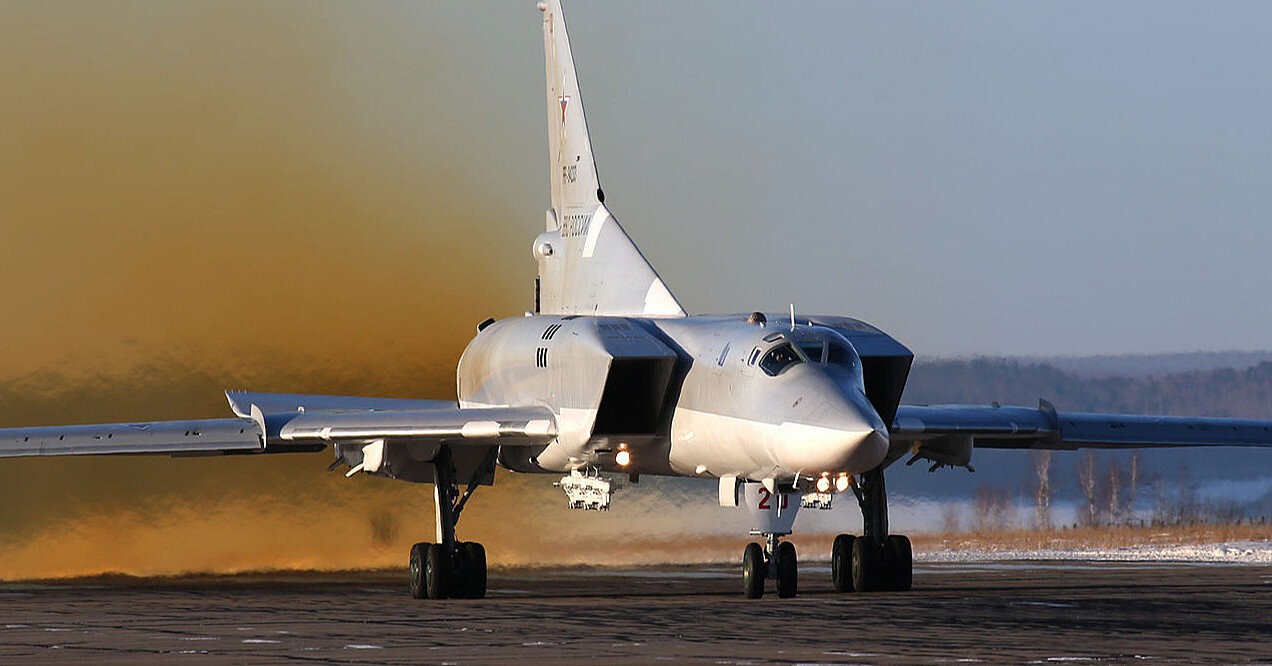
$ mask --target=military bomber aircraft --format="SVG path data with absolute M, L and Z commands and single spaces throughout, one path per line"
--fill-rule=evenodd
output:
M 914 355 L 904 345 L 867 323 L 846 316 L 779 313 L 688 315 L 609 210 L 599 181 L 560 0 L 540 0 L 546 66 L 551 198 L 544 229 L 530 246 L 538 268 L 533 309 L 522 316 L 483 322 L 457 364 L 457 401 L 227 392 L 233 419 L 0 429 L 0 457 L 129 454 L 266 454 L 333 450 L 337 462 L 356 472 L 435 486 L 436 541 L 416 544 L 410 551 L 409 589 L 416 598 L 481 598 L 487 593 L 486 558 L 482 545 L 458 540 L 455 528 L 465 504 L 479 487 L 494 483 L 496 465 L 517 473 L 555 474 L 574 509 L 608 509 L 614 478 L 660 475 L 714 480 L 722 507 L 747 506 L 761 541 L 745 545 L 742 588 L 747 597 L 760 598 L 771 579 L 780 598 L 797 594 L 797 554 L 788 536 L 797 511 L 827 508 L 840 496 L 858 502 L 863 515 L 863 535 L 838 535 L 831 553 L 833 588 L 840 592 L 911 589 L 912 555 L 909 539 L 889 532 L 884 470 L 906 456 L 938 466 L 968 466 L 975 448 L 1054 449 L 1201 446 L 1272 446 L 1272 421 L 1065 413 L 1044 402 L 1036 408 L 989 406 L 908 406 L 899 404 Z

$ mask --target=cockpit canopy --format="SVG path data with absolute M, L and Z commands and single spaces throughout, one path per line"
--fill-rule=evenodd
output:
M 752 354 L 751 363 L 756 365 L 769 376 L 777 376 L 789 368 L 800 363 L 810 363 L 834 367 L 849 371 L 861 382 L 861 365 L 860 358 L 850 342 L 837 332 L 818 327 L 811 330 L 803 330 L 793 335 L 781 334 L 768 334 L 763 341 L 777 343 L 765 350 L 757 347 Z
M 808 360 L 807 356 L 802 356 L 790 342 L 784 342 L 770 349 L 759 361 L 760 368 L 768 375 L 775 376 L 791 366 Z

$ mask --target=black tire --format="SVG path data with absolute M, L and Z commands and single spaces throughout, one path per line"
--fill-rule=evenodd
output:
M 474 542 L 463 542 L 460 547 L 462 576 L 459 581 L 462 590 L 460 597 L 471 599 L 480 599 L 485 597 L 487 589 L 487 565 L 484 547 L 480 543 Z
M 886 569 L 882 565 L 882 555 L 872 539 L 863 537 L 854 539 L 852 546 L 852 579 L 854 590 L 860 592 L 875 591 L 883 588 Z
M 439 544 L 428 544 L 425 554 L 424 578 L 427 597 L 436 600 L 446 598 L 450 590 L 449 586 L 453 577 L 451 559 L 445 548 Z
M 425 566 L 426 552 L 430 544 L 426 543 L 418 543 L 413 545 L 410 551 L 408 584 L 412 597 L 416 599 L 422 599 L 427 598 L 427 593 L 425 579 Z
M 789 542 L 780 542 L 777 551 L 777 576 L 776 585 L 779 598 L 790 598 L 797 596 L 798 586 L 797 558 L 795 545 Z
M 852 579 L 852 550 L 855 536 L 846 534 L 841 534 L 835 537 L 832 548 L 831 566 L 833 587 L 835 591 L 841 593 L 850 592 L 854 590 Z
M 766 578 L 767 570 L 763 550 L 759 544 L 752 542 L 745 547 L 743 559 L 743 589 L 745 597 L 749 599 L 757 599 L 762 597 L 764 593 L 764 582 Z
M 913 581 L 913 560 L 911 543 L 907 537 L 900 535 L 889 535 L 886 544 L 890 589 L 898 591 L 908 591 L 912 589 Z

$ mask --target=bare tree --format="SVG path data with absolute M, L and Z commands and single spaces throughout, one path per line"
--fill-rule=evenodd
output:
M 1197 495 L 1197 485 L 1188 467 L 1181 465 L 1174 481 L 1168 484 L 1163 474 L 1155 474 L 1156 498 L 1153 516 L 1154 525 L 1187 525 L 1200 520 L 1202 508 Z M 1173 489 L 1174 493 L 1168 492 Z
M 1164 478 L 1159 474 L 1154 474 L 1153 484 L 1154 490 L 1154 506 L 1152 518 L 1152 524 L 1159 526 L 1173 523 L 1174 517 L 1172 514 L 1170 503 L 1166 495 L 1166 488 Z
M 1245 516 L 1245 512 L 1240 502 L 1229 499 L 1206 499 L 1200 503 L 1200 511 L 1203 521 L 1211 524 L 1234 525 L 1240 524 Z
M 1079 524 L 1085 527 L 1093 527 L 1099 524 L 1100 504 L 1098 494 L 1098 483 L 1096 469 L 1096 457 L 1094 452 L 1087 450 L 1080 455 L 1077 464 L 1077 472 L 1079 487 L 1085 501 L 1085 505 L 1079 515 Z
M 973 498 L 974 520 L 973 530 L 978 531 L 987 531 L 1004 530 L 1015 525 L 1015 506 L 1013 493 L 988 486 L 980 486 L 974 492 Z
M 1016 495 L 1015 491 L 1003 489 L 997 495 L 995 506 L 994 521 L 996 528 L 1000 530 L 1005 530 L 1013 528 L 1017 524 L 1016 513 Z
M 1196 522 L 1200 516 L 1200 508 L 1197 493 L 1197 484 L 1191 474 L 1191 470 L 1185 465 L 1180 466 L 1177 486 L 1177 500 L 1175 513 L 1176 519 L 1176 524 L 1190 524 Z
M 1052 474 L 1051 470 L 1052 454 L 1051 450 L 1035 450 L 1031 454 L 1035 476 L 1034 490 L 1036 511 L 1036 528 L 1043 530 L 1051 530 L 1054 526 L 1052 520 L 1051 508 L 1052 488 Z
M 1116 456 L 1110 456 L 1107 477 L 1108 513 L 1112 524 L 1121 524 L 1123 520 L 1123 501 L 1126 476 L 1119 463 Z
M 1134 517 L 1134 511 L 1138 486 L 1141 480 L 1142 472 L 1142 462 L 1140 450 L 1134 450 L 1130 456 L 1129 463 L 1128 484 L 1126 502 L 1126 510 L 1128 519 Z
M 994 492 L 990 487 L 982 485 L 976 488 L 973 495 L 973 530 L 979 532 L 988 531 L 990 528 L 990 519 L 993 512 Z

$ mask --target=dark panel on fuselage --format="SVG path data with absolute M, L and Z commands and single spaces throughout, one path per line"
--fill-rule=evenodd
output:
M 593 431 L 593 436 L 620 435 L 654 435 L 660 432 L 670 372 L 675 358 L 614 358 L 611 363 Z
M 862 355 L 862 362 L 864 379 L 867 396 L 884 423 L 889 424 L 893 422 L 902 396 L 913 356 L 866 356 Z

